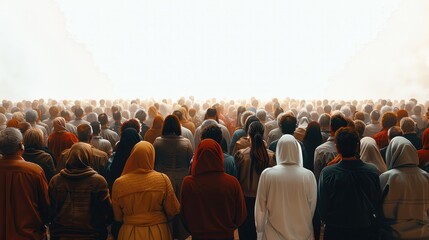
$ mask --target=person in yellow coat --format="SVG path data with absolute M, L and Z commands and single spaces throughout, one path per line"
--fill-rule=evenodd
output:
M 180 204 L 176 197 L 169 178 L 164 174 L 154 171 L 155 150 L 152 144 L 146 141 L 141 141 L 135 145 L 128 159 L 121 176 L 113 183 L 112 198 L 112 204 L 114 215 L 114 220 L 122 224 L 119 230 L 117 239 L 121 240 L 126 239 L 153 239 L 160 240 L 167 239 L 169 240 L 173 238 L 168 223 L 180 210 Z

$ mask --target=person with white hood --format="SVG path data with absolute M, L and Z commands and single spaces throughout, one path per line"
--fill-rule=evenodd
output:
M 312 220 L 315 210 L 317 202 L 317 186 L 314 174 L 309 170 L 303 168 L 303 161 L 300 144 L 292 135 L 286 134 L 279 139 L 276 151 L 277 166 L 265 169 L 261 174 L 257 192 L 255 208 L 255 215 L 256 229 L 258 233 L 262 233 L 262 239 L 313 239 L 313 229 Z

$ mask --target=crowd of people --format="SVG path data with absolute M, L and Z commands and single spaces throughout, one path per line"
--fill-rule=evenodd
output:
M 0 186 L 3 195 L 0 201 L 0 239 L 188 239 L 233 239 L 236 231 L 240 239 L 429 239 L 429 102 L 421 103 L 416 100 L 303 100 L 286 98 L 261 101 L 255 98 L 240 100 L 225 100 L 209 99 L 202 101 L 183 97 L 175 101 L 170 99 L 156 100 L 64 100 L 2 101 L 0 108 Z

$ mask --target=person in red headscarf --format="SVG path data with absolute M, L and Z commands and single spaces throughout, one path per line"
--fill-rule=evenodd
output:
M 69 149 L 74 143 L 78 142 L 78 138 L 73 134 L 67 131 L 66 128 L 66 122 L 64 118 L 62 117 L 58 117 L 54 119 L 53 124 L 53 128 L 54 128 L 53 132 L 49 135 L 48 140 L 48 148 L 54 156 L 54 163 L 57 164 L 57 161 L 60 159 L 62 151 L 66 150 L 64 149 Z M 62 169 L 57 169 L 58 171 Z
M 242 190 L 238 181 L 235 177 L 229 175 L 224 172 L 224 159 L 222 150 L 219 144 L 215 141 L 211 139 L 204 139 L 198 146 L 195 153 L 191 168 L 191 176 L 184 177 L 181 190 L 181 213 L 184 223 L 194 240 L 205 239 L 234 239 L 234 231 L 243 223 L 246 218 L 246 207 Z

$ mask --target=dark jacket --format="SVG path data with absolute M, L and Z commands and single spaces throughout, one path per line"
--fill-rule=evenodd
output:
M 318 196 L 318 207 L 321 218 L 326 223 L 325 232 L 325 239 L 371 239 L 375 237 L 374 220 L 374 215 L 378 215 L 380 211 L 381 199 L 381 190 L 377 170 L 375 166 L 365 163 L 361 160 L 344 160 L 339 163 L 331 166 L 325 167 L 322 171 L 319 179 Z
M 55 168 L 54 161 L 52 155 L 45 151 L 41 149 L 37 149 L 28 147 L 26 147 L 22 157 L 28 162 L 32 162 L 40 166 L 43 170 L 47 180 L 49 182 L 51 178 L 55 175 Z

